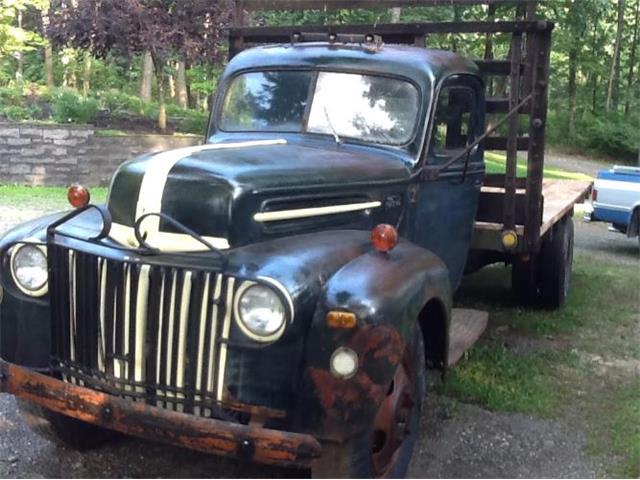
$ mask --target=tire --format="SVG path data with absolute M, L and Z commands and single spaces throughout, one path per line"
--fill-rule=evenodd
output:
M 573 258 L 574 230 L 573 220 L 570 216 L 566 216 L 552 228 L 551 236 L 546 238 L 543 242 L 542 249 L 541 280 L 540 284 L 541 306 L 551 309 L 560 309 L 566 302 L 570 288 Z
M 62 415 L 21 399 L 16 399 L 20 413 L 27 424 L 33 431 L 42 437 L 54 443 L 62 444 L 75 450 L 84 451 L 97 448 L 116 436 L 116 433 L 76 419 Z
M 371 426 L 361 434 L 344 444 L 324 444 L 321 465 L 312 472 L 314 477 L 337 478 L 404 478 L 411 460 L 416 440 L 418 439 L 422 405 L 426 389 L 426 365 L 423 338 L 418 326 L 413 337 L 414 345 L 408 346 L 387 394 Z M 394 426 L 400 431 L 404 431 L 400 445 L 396 447 L 396 442 L 390 442 L 384 430 L 390 431 L 395 430 Z M 407 412 L 405 394 L 408 394 L 410 406 Z M 398 383 L 403 387 L 398 391 Z M 390 417 L 396 420 L 386 421 Z M 395 404 L 398 408 L 389 407 Z M 388 424 L 394 425 L 385 429 Z

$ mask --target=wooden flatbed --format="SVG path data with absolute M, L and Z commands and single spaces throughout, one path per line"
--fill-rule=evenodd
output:
M 553 225 L 573 210 L 576 203 L 581 203 L 587 198 L 591 191 L 593 182 L 585 180 L 544 179 L 542 183 L 542 198 L 543 206 L 539 232 L 540 239 L 551 229 Z M 501 238 L 504 227 L 503 222 L 478 220 L 474 224 L 474 232 L 472 248 L 483 250 L 503 250 Z M 499 198 L 504 196 L 505 189 L 500 187 L 483 186 L 482 195 L 489 195 Z M 517 222 L 514 229 L 520 239 L 524 237 L 525 231 L 524 222 Z M 523 188 L 517 188 L 516 195 L 524 199 L 527 191 Z

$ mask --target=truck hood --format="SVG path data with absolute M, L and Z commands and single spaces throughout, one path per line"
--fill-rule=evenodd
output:
M 219 143 L 143 156 L 123 164 L 113 178 L 108 202 L 114 223 L 114 237 L 122 236 L 123 242 L 133 245 L 130 229 L 138 218 L 147 213 L 163 213 L 178 221 L 221 248 L 241 245 L 256 241 L 265 231 L 274 228 L 282 233 L 287 228 L 303 225 L 328 226 L 336 220 L 341 227 L 373 209 L 381 208 L 389 184 L 400 184 L 410 177 L 410 169 L 400 156 L 392 153 L 334 145 L 292 144 L 284 140 L 258 140 L 233 143 Z M 150 216 L 144 223 L 144 234 L 153 235 L 163 245 L 174 245 L 180 230 L 165 220 Z M 266 214 L 266 218 L 256 219 L 256 214 Z M 285 214 L 277 218 L 272 215 L 276 212 Z

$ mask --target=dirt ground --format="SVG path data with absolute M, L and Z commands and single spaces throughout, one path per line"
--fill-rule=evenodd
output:
M 536 478 L 594 478 L 602 469 L 586 452 L 585 432 L 568 423 L 519 414 L 492 412 L 474 405 L 456 402 L 444 396 L 429 394 L 423 413 L 421 434 L 409 472 L 409 477 L 458 478 L 463 477 Z M 82 453 L 53 444 L 31 432 L 21 420 L 14 399 L 7 395 L 0 395 L 0 477 L 38 478 L 129 477 L 191 477 L 195 478 L 240 477 L 258 477 L 271 478 L 300 476 L 305 473 L 265 467 L 227 460 L 129 438 L 119 438 L 98 450 Z M 586 224 L 576 221 L 576 249 L 619 262 L 637 262 L 640 268 L 638 242 L 608 231 L 603 224 Z M 14 224 L 42 212 L 34 210 L 4 209 L 0 205 L 0 234 Z

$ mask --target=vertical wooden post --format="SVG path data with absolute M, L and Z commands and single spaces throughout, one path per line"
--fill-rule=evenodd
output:
M 229 59 L 232 59 L 233 57 L 244 49 L 244 38 L 240 35 L 234 34 L 233 31 L 229 34 Z M 233 28 L 241 28 L 244 26 L 245 18 L 245 13 L 244 0 L 236 0 L 233 18 Z
M 519 115 L 515 114 L 508 120 L 507 146 L 506 151 L 507 156 L 505 178 L 504 217 L 503 229 L 507 230 L 514 230 L 516 223 L 516 207 L 515 203 L 516 189 L 517 163 L 517 144 L 519 120 Z M 513 110 L 520 102 L 520 74 L 522 50 L 522 33 L 514 33 L 512 37 L 511 52 L 512 52 L 511 59 L 509 87 L 510 94 L 509 99 L 509 111 Z
M 536 252 L 540 245 L 539 239 L 543 210 L 542 186 L 543 176 L 545 140 L 545 132 L 547 112 L 547 101 L 551 32 L 550 25 L 545 22 L 540 22 L 539 30 L 532 36 L 536 53 L 532 61 L 531 91 L 533 95 L 530 104 L 529 146 L 528 153 L 527 178 L 526 184 L 527 190 L 527 211 L 525 229 L 525 241 L 529 251 Z

